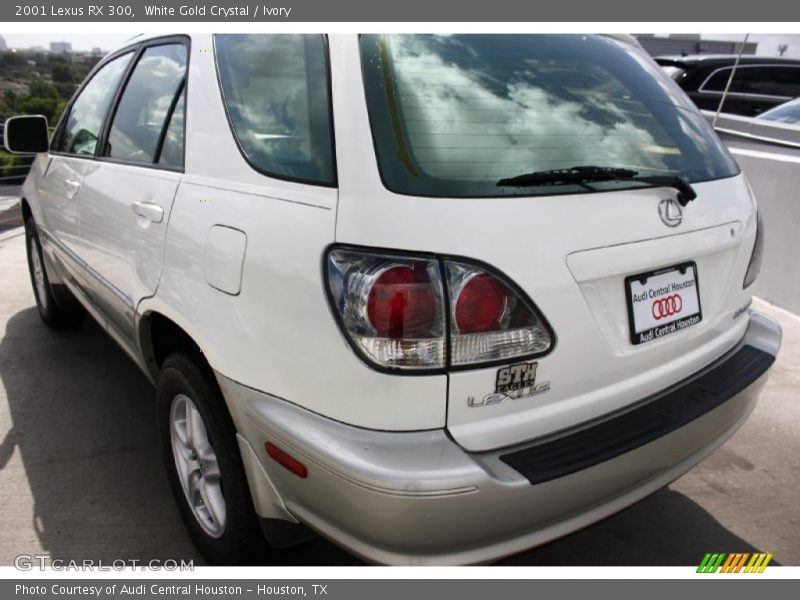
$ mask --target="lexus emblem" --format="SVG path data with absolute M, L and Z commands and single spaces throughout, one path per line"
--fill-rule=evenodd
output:
M 668 199 L 661 200 L 658 207 L 659 216 L 664 224 L 669 227 L 677 227 L 682 221 L 682 209 L 678 202 L 670 198 Z

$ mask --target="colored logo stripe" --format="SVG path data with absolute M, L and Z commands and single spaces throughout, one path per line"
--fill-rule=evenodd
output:
M 707 553 L 697 570 L 698 573 L 715 573 L 722 563 L 726 556 L 726 553 Z
M 765 554 L 761 553 L 759 554 L 754 554 L 744 571 L 746 573 L 763 573 L 773 556 L 773 553 L 769 553 Z
M 719 570 L 720 573 L 763 573 L 773 556 L 773 553 L 756 553 L 752 554 L 746 553 L 706 553 L 696 572 L 701 573 L 715 573 Z

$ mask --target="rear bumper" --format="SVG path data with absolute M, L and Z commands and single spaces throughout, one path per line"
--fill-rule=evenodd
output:
M 725 442 L 748 418 L 780 345 L 781 331 L 776 323 L 754 312 L 745 336 L 737 346 L 713 364 L 678 385 L 642 401 L 625 412 L 529 446 L 470 454 L 453 442 L 443 430 L 398 433 L 364 430 L 339 423 L 219 377 L 227 401 L 237 406 L 239 432 L 255 450 L 268 482 L 249 477 L 255 498 L 269 496 L 296 519 L 369 561 L 404 564 L 457 564 L 485 562 L 553 540 L 623 509 L 678 478 Z M 301 460 L 308 467 L 308 478 L 298 478 L 263 454 L 264 442 L 271 441 Z

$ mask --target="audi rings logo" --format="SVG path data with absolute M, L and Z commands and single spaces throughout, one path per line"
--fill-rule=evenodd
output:
M 682 309 L 682 297 L 678 294 L 674 294 L 653 301 L 651 312 L 654 319 L 659 320 L 679 313 Z

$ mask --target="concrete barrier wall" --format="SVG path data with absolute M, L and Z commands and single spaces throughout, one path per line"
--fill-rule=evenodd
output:
M 717 133 L 730 149 L 747 177 L 757 198 L 765 226 L 765 251 L 761 274 L 754 287 L 755 294 L 796 314 L 800 314 L 800 127 L 773 123 L 731 115 L 720 115 L 716 125 Z M 713 113 L 704 112 L 709 120 L 713 120 Z

